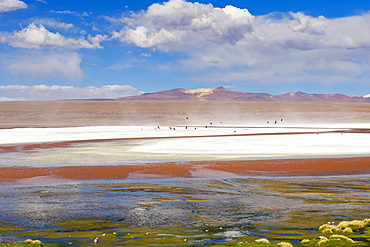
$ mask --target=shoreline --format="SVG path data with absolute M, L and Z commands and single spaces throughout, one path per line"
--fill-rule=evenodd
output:
M 54 180 L 79 181 L 96 180 L 123 180 L 146 179 L 194 178 L 206 178 L 244 177 L 272 177 L 309 176 L 332 176 L 355 175 L 363 175 L 370 174 L 370 157 L 344 157 L 340 158 L 307 158 L 251 160 L 208 161 L 187 161 L 156 163 L 150 163 L 134 165 L 100 166 L 75 166 L 41 167 L 18 166 L 6 167 L 0 167 L 0 184 L 11 184 L 33 179 L 40 180 L 50 178 Z

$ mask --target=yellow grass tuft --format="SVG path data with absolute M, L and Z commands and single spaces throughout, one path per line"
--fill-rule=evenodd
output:
M 364 220 L 355 220 L 351 221 L 343 221 L 338 224 L 338 227 L 343 229 L 348 227 L 352 229 L 354 231 L 365 228 L 366 226 L 366 224 Z
M 42 246 L 42 242 L 40 240 L 36 240 L 28 239 L 24 241 L 24 243 L 29 244 L 31 246 L 40 247 Z
M 255 242 L 267 244 L 270 244 L 270 241 L 269 240 L 265 238 L 263 238 L 255 240 Z
M 329 237 L 329 240 L 338 241 L 343 241 L 347 242 L 351 244 L 354 244 L 355 242 L 354 240 L 350 238 L 343 235 L 333 235 Z
M 308 244 L 312 241 L 308 239 L 307 239 L 303 239 L 301 242 L 301 244 Z
M 329 239 L 325 237 L 321 237 L 319 243 L 318 241 L 318 246 L 319 246 L 323 245 L 329 241 Z
M 281 242 L 277 244 L 278 246 L 283 247 L 292 247 L 294 246 L 290 243 L 286 242 Z

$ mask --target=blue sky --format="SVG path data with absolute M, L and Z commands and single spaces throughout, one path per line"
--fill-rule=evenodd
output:
M 252 92 L 264 92 L 272 94 L 300 91 L 308 93 L 339 93 L 362 96 L 370 93 L 370 1 L 364 0 L 338 1 L 248 0 L 229 0 L 187 1 L 183 0 L 153 1 L 111 0 L 101 1 L 81 0 L 77 1 L 35 0 L 0 0 L 0 100 L 38 100 L 80 98 L 112 98 L 177 88 L 187 89 L 225 87 L 233 91 Z

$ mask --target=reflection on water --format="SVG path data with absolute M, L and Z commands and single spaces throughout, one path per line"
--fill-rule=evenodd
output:
M 105 219 L 120 225 L 120 234 L 148 229 L 168 229 L 156 234 L 170 235 L 174 238 L 187 238 L 187 243 L 203 242 L 205 246 L 219 242 L 254 240 L 258 237 L 266 237 L 273 240 L 284 240 L 297 241 L 306 236 L 314 235 L 312 231 L 322 224 L 327 222 L 367 218 L 370 201 L 369 176 L 354 176 L 350 177 L 258 178 L 198 179 L 141 180 L 131 181 L 107 181 L 91 183 L 43 185 L 34 186 L 26 185 L 8 186 L 0 188 L 0 221 L 2 227 L 19 227 L 27 229 L 23 236 L 29 235 L 31 230 L 63 230 L 62 222 L 74 219 Z M 0 233 L 0 239 L 10 237 L 11 233 Z M 138 232 L 136 238 L 141 239 L 142 237 Z M 186 228 L 191 234 L 182 232 Z M 46 237 L 43 242 L 52 241 Z

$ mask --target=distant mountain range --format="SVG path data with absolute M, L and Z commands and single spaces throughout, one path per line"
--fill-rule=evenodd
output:
M 287 93 L 279 95 L 273 95 L 265 93 L 247 93 L 232 91 L 226 89 L 222 87 L 218 87 L 213 89 L 199 88 L 201 89 L 187 90 L 182 88 L 162 91 L 153 93 L 146 93 L 141 95 L 124 97 L 119 98 L 115 100 L 174 100 L 197 101 L 216 101 L 214 100 L 223 101 L 317 101 L 340 102 L 370 102 L 370 97 L 366 97 L 356 96 L 352 97 L 341 94 L 308 94 L 303 92 Z

